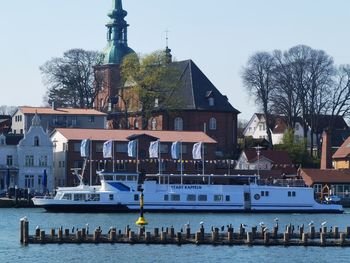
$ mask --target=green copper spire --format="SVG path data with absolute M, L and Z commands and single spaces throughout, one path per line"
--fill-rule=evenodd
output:
M 108 44 L 104 52 L 104 59 L 103 64 L 121 64 L 122 60 L 127 54 L 134 53 L 132 49 L 128 47 L 127 40 L 127 29 L 128 25 L 124 18 L 127 16 L 127 12 L 123 9 L 121 0 L 113 0 L 112 10 L 107 14 L 111 19 L 106 26 L 108 28 L 107 37 Z

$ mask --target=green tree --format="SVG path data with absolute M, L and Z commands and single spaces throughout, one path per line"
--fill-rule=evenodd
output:
M 133 53 L 125 57 L 121 66 L 121 71 L 122 83 L 126 84 L 120 88 L 119 97 L 124 103 L 124 112 L 126 120 L 128 116 L 127 112 L 139 112 L 143 119 L 143 128 L 146 128 L 148 118 L 151 116 L 152 112 L 159 111 L 170 111 L 175 109 L 181 104 L 180 99 L 176 98 L 176 101 L 172 96 L 181 85 L 179 72 L 175 65 L 170 63 L 164 51 L 157 51 L 148 55 L 140 56 Z
M 95 76 L 93 67 L 99 63 L 101 59 L 101 53 L 94 51 L 86 51 L 82 49 L 71 49 L 63 54 L 63 57 L 57 58 L 53 58 L 40 67 L 41 72 L 45 83 L 47 87 L 47 92 L 44 98 L 44 103 L 51 104 L 54 102 L 56 106 L 61 107 L 84 108 L 92 108 L 96 94 L 94 86 Z

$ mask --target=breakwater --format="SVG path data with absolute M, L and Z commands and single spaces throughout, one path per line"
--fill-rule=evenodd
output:
M 57 229 L 52 228 L 48 233 L 38 227 L 35 228 L 33 236 L 29 232 L 29 223 L 28 219 L 24 218 L 20 220 L 20 242 L 25 245 L 30 244 L 77 244 L 92 243 L 96 244 L 100 243 L 145 244 L 163 244 L 183 245 L 187 244 L 202 245 L 232 245 L 267 246 L 334 246 L 350 247 L 350 227 L 346 227 L 342 233 L 337 226 L 331 227 L 321 226 L 317 231 L 315 225 L 310 225 L 307 230 L 302 224 L 296 228 L 290 224 L 284 227 L 282 232 L 278 223 L 270 230 L 263 226 L 259 227 L 255 226 L 248 230 L 242 223 L 236 231 L 231 225 L 220 227 L 222 228 L 212 227 L 206 230 L 203 224 L 196 231 L 192 232 L 191 227 L 187 226 L 177 231 L 172 226 L 164 228 L 154 228 L 149 231 L 144 227 L 137 228 L 136 231 L 127 226 L 123 229 L 110 228 L 105 232 L 99 227 L 91 231 L 88 228 L 76 229 L 65 228 L 61 227 Z

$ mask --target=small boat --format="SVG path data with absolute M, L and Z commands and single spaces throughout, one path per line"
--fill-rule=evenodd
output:
M 82 178 L 79 186 L 73 187 L 59 187 L 54 198 L 42 197 L 33 197 L 34 206 L 43 207 L 48 211 L 61 212 L 128 212 L 139 211 L 140 207 L 139 200 L 141 191 L 144 195 L 144 211 L 162 212 L 164 211 L 173 212 L 271 212 L 278 213 L 282 212 L 291 213 L 343 213 L 343 207 L 339 204 L 314 201 L 314 188 L 307 187 L 281 186 L 260 184 L 257 176 L 223 175 L 145 175 L 137 173 L 115 173 L 102 171 L 98 173 L 101 185 L 90 186 L 82 184 Z

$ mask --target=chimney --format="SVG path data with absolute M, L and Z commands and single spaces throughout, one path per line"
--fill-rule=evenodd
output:
M 328 131 L 324 131 L 322 135 L 322 149 L 321 164 L 321 168 L 322 170 L 327 169 L 332 169 L 332 161 L 331 142 L 331 136 L 329 132 Z

